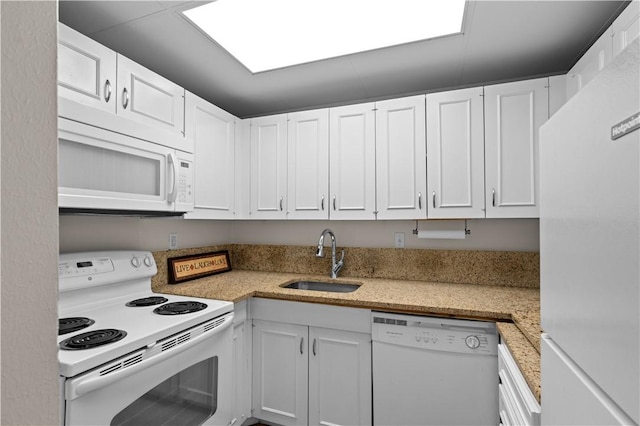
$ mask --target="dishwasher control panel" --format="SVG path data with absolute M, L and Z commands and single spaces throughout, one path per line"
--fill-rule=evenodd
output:
M 442 351 L 471 354 L 497 355 L 498 337 L 495 324 L 491 322 L 429 317 L 385 313 L 373 311 L 372 316 L 372 341 L 435 351 Z

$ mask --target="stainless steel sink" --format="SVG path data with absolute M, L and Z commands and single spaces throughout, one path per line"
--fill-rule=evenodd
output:
M 302 290 L 322 291 L 329 292 L 338 292 L 343 293 L 352 292 L 356 290 L 360 287 L 360 284 L 345 283 L 337 282 L 329 282 L 307 281 L 297 281 L 283 286 L 283 288 L 297 289 Z

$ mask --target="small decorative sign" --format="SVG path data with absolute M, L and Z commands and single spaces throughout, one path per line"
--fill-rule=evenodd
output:
M 640 128 L 640 112 L 639 112 L 626 119 L 619 123 L 611 127 L 611 139 L 615 140 L 631 132 Z
M 231 267 L 229 253 L 225 251 L 214 252 L 202 254 L 183 256 L 168 259 L 169 277 L 169 284 L 175 284 L 224 272 L 230 271 Z

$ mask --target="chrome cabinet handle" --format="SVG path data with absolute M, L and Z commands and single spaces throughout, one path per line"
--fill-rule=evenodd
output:
M 283 197 L 281 196 L 279 204 L 280 211 L 283 211 Z
M 104 92 L 105 102 L 109 102 L 111 95 L 111 85 L 109 80 L 107 79 L 105 82 L 104 88 Z
M 495 188 L 492 188 L 492 206 L 495 207 L 496 207 L 496 203 Z
M 432 203 L 434 210 L 436 207 L 436 193 L 437 192 L 433 191 L 432 196 Z
M 123 107 L 125 110 L 128 106 L 129 100 L 128 92 L 126 88 L 124 88 L 123 91 Z
M 304 339 L 302 336 L 300 343 L 300 353 L 303 354 L 303 349 Z
M 322 195 L 321 202 L 321 210 L 324 211 L 325 209 L 325 195 Z
M 316 343 L 317 339 L 314 338 L 312 348 L 314 357 L 315 355 L 316 357 L 317 352 L 316 351 Z
M 423 209 L 422 208 L 422 206 L 421 193 L 418 193 L 418 202 L 419 210 Z
M 333 210 L 336 211 L 336 197 L 334 194 L 333 199 Z

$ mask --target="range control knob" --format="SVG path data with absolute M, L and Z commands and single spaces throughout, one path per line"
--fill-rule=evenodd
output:
M 153 265 L 153 259 L 148 256 L 146 256 L 143 261 L 145 266 L 150 267 Z
M 134 257 L 131 258 L 131 263 L 134 268 L 139 268 L 141 263 L 140 264 L 140 259 L 134 256 Z
M 465 343 L 468 348 L 473 349 L 477 349 L 480 345 L 480 341 L 478 337 L 473 335 L 472 335 L 465 337 Z

